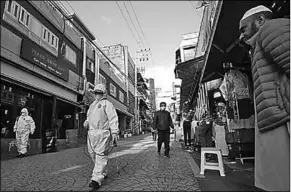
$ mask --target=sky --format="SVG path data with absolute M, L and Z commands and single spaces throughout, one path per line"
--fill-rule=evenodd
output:
M 98 39 L 97 44 L 101 46 L 120 44 L 128 46 L 132 58 L 135 59 L 135 52 L 140 48 L 150 48 L 153 56 L 153 62 L 146 67 L 145 77 L 150 77 L 155 79 L 155 86 L 161 89 L 160 96 L 171 95 L 172 83 L 174 80 L 175 56 L 175 52 L 178 48 L 182 39 L 182 35 L 191 32 L 199 32 L 199 30 L 203 9 L 194 9 L 198 1 L 192 1 L 192 6 L 190 1 L 131 1 L 140 24 L 146 39 L 144 39 L 141 31 L 138 25 L 129 1 L 69 1 L 70 5 L 63 3 L 67 8 L 67 6 L 77 14 L 87 27 Z M 117 2 L 126 18 L 136 38 L 142 42 L 145 46 L 141 43 L 137 43 L 119 9 Z M 136 31 L 132 24 L 124 5 L 125 3 L 135 25 Z M 136 30 L 138 31 L 140 38 L 138 36 Z

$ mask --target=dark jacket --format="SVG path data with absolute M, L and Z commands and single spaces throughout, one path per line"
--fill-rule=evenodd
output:
M 258 127 L 260 131 L 273 129 L 289 121 L 290 115 L 290 85 L 289 81 L 290 73 L 290 19 L 274 19 L 266 23 L 250 41 L 253 48 L 252 63 L 252 71 L 254 86 L 254 91 L 257 113 Z
M 160 110 L 155 113 L 153 125 L 154 129 L 161 130 L 170 130 L 170 127 L 174 128 L 173 124 L 172 119 L 169 112 L 167 111 L 162 111 Z

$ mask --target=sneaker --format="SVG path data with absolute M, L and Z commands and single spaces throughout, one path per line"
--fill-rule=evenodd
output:
M 158 156 L 160 156 L 160 151 L 157 152 Z
M 22 154 L 20 153 L 16 156 L 17 158 L 21 157 Z
M 20 154 L 19 157 L 21 158 L 26 157 L 26 154 Z
M 99 183 L 93 180 L 92 180 L 89 185 L 89 187 L 93 188 L 94 189 L 98 189 L 100 187 Z
M 168 155 L 164 155 L 165 157 L 170 158 L 170 156 Z

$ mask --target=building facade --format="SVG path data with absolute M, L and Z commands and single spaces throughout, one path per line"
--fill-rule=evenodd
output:
M 27 107 L 36 124 L 35 133 L 30 137 L 31 147 L 29 151 L 33 153 L 43 153 L 56 150 L 63 147 L 77 147 L 79 141 L 78 136 L 82 138 L 86 133 L 82 126 L 86 117 L 86 113 L 89 103 L 85 101 L 88 90 L 93 88 L 96 83 L 104 83 L 108 91 L 108 100 L 114 104 L 118 114 L 121 131 L 131 128 L 132 121 L 135 108 L 129 101 L 135 97 L 134 89 L 135 85 L 135 67 L 132 61 L 128 62 L 130 57 L 126 48 L 122 47 L 126 63 L 124 71 L 120 70 L 102 50 L 94 43 L 95 37 L 80 20 L 76 14 L 69 15 L 53 2 L 43 1 L 20 1 L 9 0 L 1 2 L 1 148 L 2 152 L 8 151 L 8 143 L 16 139 L 13 130 L 14 123 L 22 108 Z

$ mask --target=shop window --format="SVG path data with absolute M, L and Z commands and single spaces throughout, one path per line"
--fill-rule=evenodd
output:
M 119 99 L 123 104 L 124 100 L 124 95 L 122 91 L 119 91 Z
M 15 121 L 15 119 L 13 117 L 13 105 L 4 103 L 2 102 L 2 98 L 1 101 L 1 107 L 0 111 L 1 115 L 1 138 L 14 138 L 14 134 L 13 129 Z
M 75 127 L 75 120 L 74 122 L 75 116 L 75 107 L 72 105 L 68 103 L 58 100 L 57 101 L 57 106 L 56 115 L 57 119 L 56 120 L 56 124 L 54 125 L 57 130 L 57 137 L 60 139 L 66 139 L 69 135 L 66 134 L 66 130 L 74 129 Z
M 110 84 L 110 94 L 115 97 L 116 97 L 116 88 L 111 82 Z
M 70 62 L 75 65 L 76 65 L 77 55 L 76 57 L 76 52 L 67 45 L 66 46 L 66 51 L 65 58 Z
M 22 6 L 20 9 L 20 13 L 19 22 L 21 23 L 28 28 L 29 26 L 30 19 L 30 15 Z
M 101 83 L 105 85 L 106 85 L 106 78 L 100 74 L 99 75 L 99 83 Z

